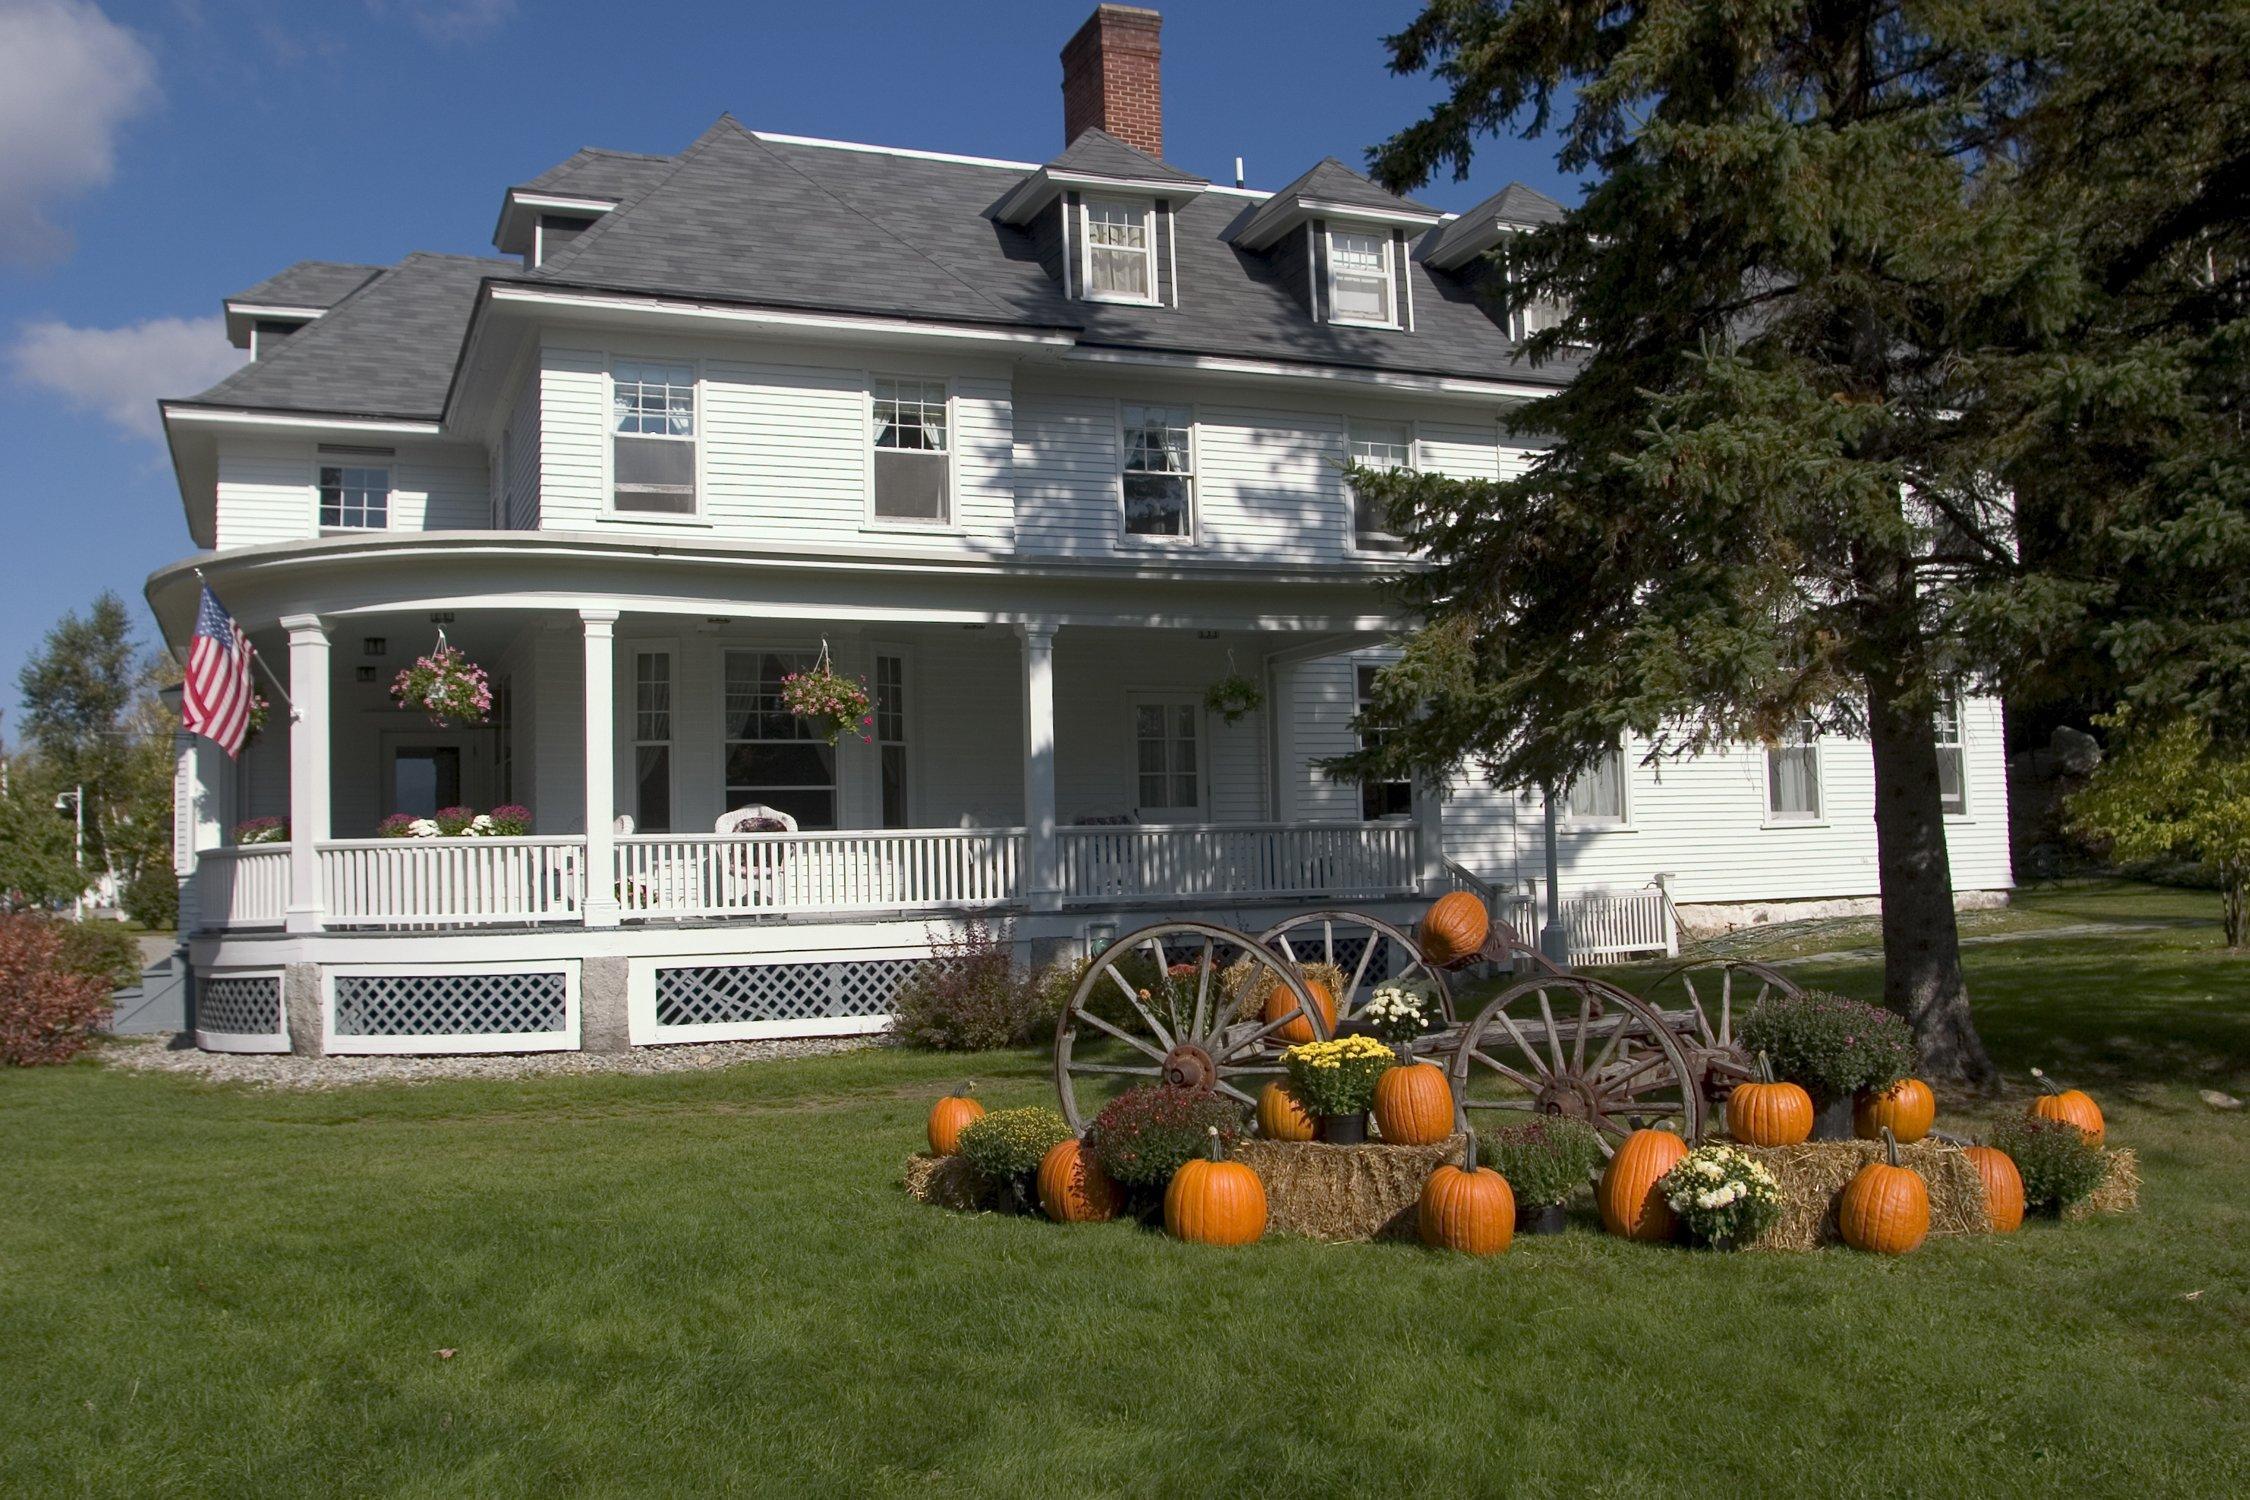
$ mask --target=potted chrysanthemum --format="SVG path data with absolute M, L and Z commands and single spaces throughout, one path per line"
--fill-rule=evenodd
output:
M 1780 1185 L 1768 1168 L 1739 1147 L 1714 1144 L 1694 1148 L 1657 1182 L 1658 1191 L 1695 1241 L 1716 1249 L 1738 1249 L 1750 1243 L 1777 1219 L 1781 1208 Z

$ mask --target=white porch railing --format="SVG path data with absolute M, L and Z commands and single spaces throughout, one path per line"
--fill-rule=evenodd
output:
M 1121 898 L 1290 897 L 1345 897 L 1412 893 L 1418 876 L 1418 827 L 1401 823 L 1345 824 L 1129 825 L 1069 828 L 1058 831 L 1061 890 L 1066 902 L 1090 902 Z
M 1678 934 L 1672 905 L 1663 889 L 1652 887 L 1646 890 L 1623 893 L 1592 893 L 1564 899 L 1562 912 L 1573 964 L 1596 964 L 1619 961 L 1630 956 L 1655 954 L 1677 956 Z
M 1021 895 L 1024 830 L 928 830 L 729 835 L 627 835 L 617 838 L 617 898 L 625 920 L 882 909 L 989 907 L 1013 902 Z
M 289 847 L 286 843 L 206 849 L 196 855 L 195 878 L 198 923 L 205 929 L 244 929 L 283 925 L 289 888 Z
M 380 839 L 323 843 L 318 850 L 327 926 L 422 926 L 530 923 L 577 920 L 584 891 L 585 840 L 578 836 L 504 838 Z

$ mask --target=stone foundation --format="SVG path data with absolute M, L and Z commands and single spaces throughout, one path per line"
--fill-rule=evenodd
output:
M 1793 901 L 1691 904 L 1681 903 L 1677 908 L 1683 937 L 1690 939 L 1710 938 L 1746 928 L 1780 923 L 1880 916 L 1881 904 L 1879 896 Z M 2010 904 L 2010 891 L 1957 891 L 1954 904 L 1957 911 L 2000 909 Z

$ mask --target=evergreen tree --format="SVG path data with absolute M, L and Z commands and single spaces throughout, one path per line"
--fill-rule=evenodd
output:
M 114 592 L 103 591 L 85 615 L 70 611 L 49 631 L 39 652 L 24 664 L 19 677 L 24 735 L 37 750 L 46 773 L 64 786 L 84 786 L 88 868 L 98 870 L 107 867 L 109 828 L 125 808 L 129 766 L 136 739 L 129 720 L 149 678 L 125 605 Z
M 1379 685 L 1370 716 L 1396 728 L 1338 769 L 1438 772 L 1471 761 L 1503 784 L 1562 786 L 1633 730 L 1657 760 L 1782 735 L 1807 719 L 1872 742 L 1887 1002 L 1910 1018 L 1931 1074 L 1983 1082 L 1991 1077 L 1961 973 L 1932 719 L 1947 694 L 1994 682 L 1993 598 L 2022 588 L 2010 503 L 1987 439 L 1960 420 L 1980 395 L 1964 355 L 1992 330 L 2062 329 L 2080 305 L 2083 278 L 2068 226 L 2043 222 L 2020 182 L 2031 116 L 2051 84 L 2066 6 L 2052 1 L 1433 0 L 1389 45 L 1397 72 L 1433 71 L 1450 95 L 1373 154 L 1377 177 L 1404 190 L 1446 167 L 1465 174 L 1480 133 L 1560 127 L 1560 164 L 1592 181 L 1563 223 L 1515 237 L 1497 269 L 1509 305 L 1556 299 L 1570 311 L 1526 353 L 1576 366 L 1566 389 L 1509 413 L 1513 429 L 1547 443 L 1526 475 L 1490 484 L 1355 474 L 1391 506 L 1393 526 L 1433 561 L 1401 578 L 1402 603 L 1425 622 Z

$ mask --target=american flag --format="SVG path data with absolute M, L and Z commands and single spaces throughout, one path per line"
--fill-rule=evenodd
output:
M 252 648 L 244 632 L 205 585 L 203 590 L 184 683 L 183 718 L 185 730 L 208 737 L 234 759 L 238 755 L 247 733 L 254 696 L 251 664 Z

